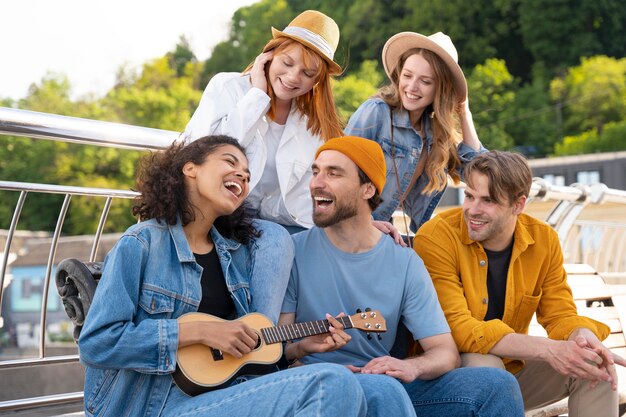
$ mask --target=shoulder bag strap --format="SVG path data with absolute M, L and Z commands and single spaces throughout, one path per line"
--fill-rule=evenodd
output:
M 418 162 L 418 163 L 409 184 L 403 193 L 398 206 L 401 206 L 405 212 L 404 207 L 404 202 L 415 183 L 421 174 L 423 173 L 428 155 L 428 149 L 423 139 L 422 142 L 422 148 Z M 401 190 L 398 171 L 395 156 L 394 133 L 392 110 L 390 106 L 390 125 L 391 135 L 390 133 L 392 158 L 394 166 L 394 170 L 398 191 Z

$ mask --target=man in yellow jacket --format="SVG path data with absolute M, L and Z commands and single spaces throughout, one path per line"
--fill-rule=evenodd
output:
M 465 167 L 464 176 L 467 185 L 463 207 L 443 212 L 423 225 L 414 240 L 414 248 L 423 260 L 432 278 L 455 341 L 461 353 L 462 366 L 504 367 L 516 376 L 521 388 L 526 410 L 537 408 L 569 396 L 569 416 L 617 416 L 618 406 L 616 363 L 625 367 L 626 360 L 613 354 L 601 343 L 611 331 L 605 324 L 578 315 L 563 267 L 563 257 L 557 234 L 549 225 L 522 213 L 532 185 L 531 171 L 523 156 L 509 152 L 491 151 L 478 156 Z M 528 336 L 528 328 L 534 313 L 547 332 L 549 338 Z

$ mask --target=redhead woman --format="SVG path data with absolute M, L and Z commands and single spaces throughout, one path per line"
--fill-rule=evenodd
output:
M 126 231 L 106 258 L 101 279 L 79 339 L 81 361 L 86 367 L 84 395 L 86 416 L 112 417 L 127 416 L 280 416 L 364 416 L 366 408 L 364 395 L 356 378 L 346 369 L 338 365 L 324 364 L 312 369 L 305 367 L 285 370 L 254 378 L 240 377 L 230 385 L 191 397 L 176 385 L 172 376 L 177 366 L 180 347 L 201 344 L 239 359 L 256 347 L 259 335 L 242 321 L 227 321 L 251 312 L 249 283 L 250 269 L 259 267 L 248 263 L 245 245 L 258 234 L 241 206 L 249 191 L 250 173 L 243 147 L 234 139 L 224 136 L 203 137 L 186 146 L 176 144 L 143 160 L 139 170 L 137 188 L 141 193 L 132 210 L 142 221 Z M 222 320 L 195 320 L 179 320 L 183 314 L 196 312 L 210 314 Z
M 341 67 L 333 60 L 339 39 L 339 28 L 331 18 L 317 11 L 309 10 L 298 15 L 283 31 L 272 28 L 272 37 L 254 61 L 241 73 L 219 73 L 211 79 L 193 116 L 189 122 L 183 135 L 187 143 L 208 134 L 226 134 L 237 139 L 246 150 L 250 161 L 251 180 L 248 200 L 253 218 L 261 219 L 254 224 L 263 233 L 250 244 L 251 263 L 265 265 L 262 269 L 274 271 L 271 276 L 253 276 L 251 280 L 253 301 L 256 309 L 277 320 L 288 280 L 293 258 L 293 245 L 287 230 L 292 233 L 312 227 L 312 206 L 308 184 L 311 178 L 311 166 L 316 150 L 328 139 L 342 135 L 342 126 L 335 109 L 331 88 L 331 76 L 341 73 Z
M 456 48 L 448 36 L 440 32 L 427 36 L 412 32 L 401 32 L 388 39 L 383 49 L 382 60 L 390 84 L 382 88 L 375 97 L 364 102 L 352 116 L 345 130 L 346 134 L 360 136 L 374 140 L 380 144 L 385 154 L 387 169 L 386 185 L 382 194 L 382 203 L 373 214 L 375 219 L 389 221 L 396 209 L 401 208 L 410 219 L 410 229 L 414 232 L 431 217 L 446 187 L 449 175 L 456 184 L 461 180 L 460 173 L 465 164 L 484 149 L 481 145 L 474 126 L 467 98 L 467 85 L 463 72 L 457 62 L 458 58 Z

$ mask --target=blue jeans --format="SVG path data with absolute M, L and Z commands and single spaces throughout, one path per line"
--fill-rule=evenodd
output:
M 367 417 L 415 417 L 415 410 L 410 399 L 402 385 L 397 379 L 386 375 L 374 374 L 355 374 L 356 378 L 361 385 L 367 402 Z
M 187 396 L 173 384 L 171 388 L 161 416 L 182 417 L 208 416 L 215 417 L 227 416 L 250 417 L 266 416 L 279 417 L 283 416 L 320 417 L 326 416 L 357 417 L 365 417 L 367 408 L 363 391 L 355 376 L 343 366 L 328 364 L 317 364 L 294 368 L 255 378 L 229 387 L 192 397 Z
M 514 376 L 508 372 L 500 369 L 488 368 L 460 368 L 451 371 L 438 378 L 428 381 L 416 380 L 408 384 L 403 384 L 415 408 L 415 412 L 420 416 L 452 416 L 511 417 L 524 417 L 524 406 L 519 386 Z
M 294 257 L 294 246 L 290 235 L 286 229 L 279 224 L 264 220 L 254 219 L 254 226 L 262 232 L 261 236 L 253 240 L 248 246 L 251 256 L 251 266 L 250 289 L 252 297 L 252 311 L 256 311 L 265 315 L 275 323 L 277 323 L 289 279 Z

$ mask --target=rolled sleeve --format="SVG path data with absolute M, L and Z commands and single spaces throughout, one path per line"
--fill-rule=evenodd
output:
M 570 336 L 572 332 L 578 328 L 586 328 L 593 332 L 600 341 L 605 340 L 610 333 L 610 328 L 605 324 L 583 316 L 576 316 L 562 319 L 558 326 L 554 327 L 548 334 L 549 338 L 556 340 L 567 340 Z
M 463 346 L 461 349 L 462 352 L 471 352 L 475 353 L 488 354 L 493 347 L 507 334 L 515 333 L 514 329 L 509 326 L 500 320 L 492 320 L 485 322 L 479 322 L 471 331 L 471 339 L 468 338 L 462 342 Z

